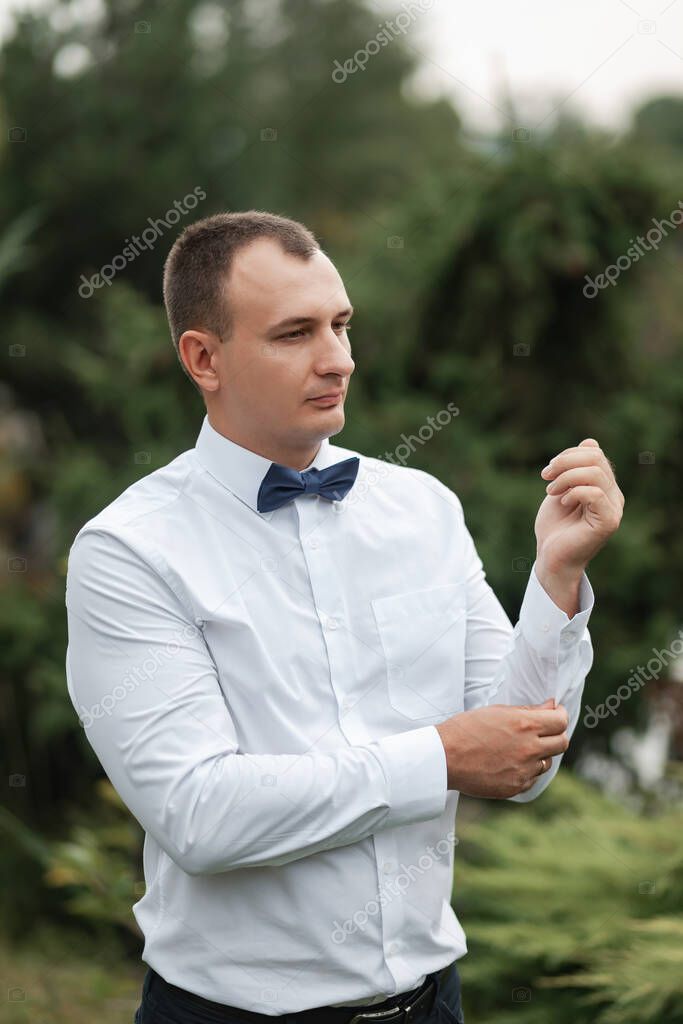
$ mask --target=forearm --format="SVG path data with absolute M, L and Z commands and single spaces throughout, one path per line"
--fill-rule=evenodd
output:
M 571 618 L 575 615 L 579 608 L 579 592 L 584 569 L 568 570 L 553 569 L 539 553 L 535 563 L 535 569 L 536 575 L 541 585 L 553 602 Z
M 216 667 L 203 637 L 166 583 L 121 540 L 93 533 L 84 535 L 71 549 L 66 599 L 68 635 L 66 666 L 69 695 L 85 729 L 87 739 L 119 795 L 141 825 L 187 874 L 215 873 L 241 867 L 278 865 L 330 848 L 360 841 L 373 832 L 441 815 L 447 796 L 445 756 L 437 732 L 428 726 L 351 747 L 342 741 L 332 749 L 320 750 L 313 745 L 286 753 L 245 752 L 216 673 Z
M 176 817 L 166 814 L 159 827 L 184 847 L 181 866 L 190 874 L 213 874 L 239 868 L 278 866 L 326 850 L 352 844 L 384 829 L 438 816 L 443 810 L 447 794 L 445 756 L 437 749 L 438 737 L 427 740 L 432 753 L 418 757 L 418 746 L 410 747 L 410 741 L 417 738 L 416 733 L 389 737 L 365 747 L 352 747 L 297 755 L 229 754 L 210 763 L 196 765 L 195 771 L 179 784 Z M 427 726 L 424 738 L 433 731 Z
M 477 600 L 470 613 L 471 640 L 468 646 L 468 675 L 465 699 L 465 709 L 496 703 L 515 705 L 540 704 L 552 696 L 559 704 L 567 692 L 582 683 L 591 660 L 577 655 L 577 651 L 590 649 L 590 639 L 586 625 L 595 599 L 587 577 L 584 573 L 579 581 L 574 615 L 569 619 L 567 611 L 555 603 L 541 583 L 533 565 L 526 588 L 517 624 L 513 627 L 493 591 L 483 580 L 479 582 Z

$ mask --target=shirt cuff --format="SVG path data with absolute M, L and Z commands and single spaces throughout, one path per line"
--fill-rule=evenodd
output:
M 390 798 L 389 814 L 382 824 L 383 828 L 398 826 L 411 822 L 426 820 L 440 816 L 444 811 L 448 793 L 446 755 L 440 735 L 434 726 L 426 726 L 398 734 L 390 735 L 376 741 L 374 745 L 378 749 L 381 762 L 389 784 Z
M 578 599 L 579 607 L 575 615 L 570 619 L 566 612 L 557 606 L 542 586 L 535 571 L 536 562 L 534 560 L 519 614 L 519 626 L 528 643 L 542 656 L 555 659 L 563 652 L 568 652 L 584 637 L 586 629 L 594 604 L 594 593 L 585 571 L 580 582 Z

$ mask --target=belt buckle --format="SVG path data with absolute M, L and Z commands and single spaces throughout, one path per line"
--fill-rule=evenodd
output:
M 397 1006 L 381 1011 L 363 1011 L 353 1016 L 346 1024 L 362 1024 L 362 1022 L 373 1022 L 391 1024 L 410 1024 L 415 1020 L 414 1011 L 423 1006 L 427 997 L 431 996 L 436 990 L 436 985 L 433 977 L 426 989 L 418 994 L 407 1004 L 401 1007 Z
M 362 1024 L 362 1022 L 377 1022 L 377 1024 L 384 1022 L 387 1024 L 403 1024 L 407 1020 L 403 1015 L 405 1009 L 398 1007 L 394 1007 L 381 1011 L 364 1011 L 354 1015 L 346 1024 Z

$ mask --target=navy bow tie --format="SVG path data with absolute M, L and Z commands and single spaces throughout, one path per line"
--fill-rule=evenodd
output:
M 354 484 L 359 466 L 359 457 L 352 457 L 321 470 L 314 468 L 301 472 L 277 463 L 271 465 L 260 486 L 257 501 L 258 512 L 267 512 L 275 509 L 304 493 L 316 493 L 330 501 L 342 499 Z

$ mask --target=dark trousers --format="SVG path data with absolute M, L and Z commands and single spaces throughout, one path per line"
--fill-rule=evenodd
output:
M 312 1010 L 275 1016 L 242 1011 L 205 1000 L 176 986 L 168 984 L 149 966 L 144 979 L 141 1003 L 136 1012 L 133 1024 L 256 1024 L 310 1024 Z M 432 1008 L 415 1019 L 415 1024 L 465 1024 L 461 1003 L 461 986 L 457 967 L 454 963 L 443 984 L 439 985 L 438 972 L 428 976 L 417 991 L 422 991 L 432 977 L 436 978 L 437 988 Z M 331 1008 L 324 1017 L 329 1018 L 329 1024 L 344 1024 L 360 1011 L 359 1007 Z M 367 1006 L 367 1010 L 373 1012 L 385 1007 L 381 1004 Z M 407 994 L 401 997 L 399 1005 L 408 1001 Z

